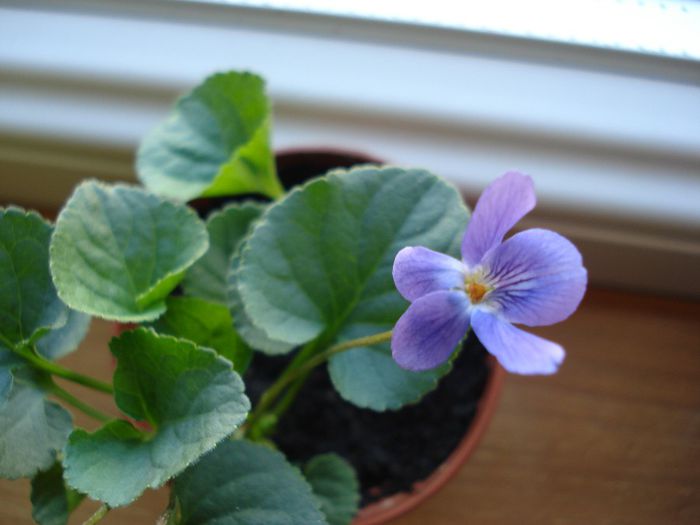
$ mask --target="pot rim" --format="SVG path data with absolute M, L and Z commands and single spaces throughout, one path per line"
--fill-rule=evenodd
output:
M 407 513 L 440 490 L 447 482 L 455 476 L 473 453 L 484 434 L 495 411 L 502 389 L 505 376 L 505 371 L 493 356 L 489 356 L 488 361 L 490 370 L 482 397 L 478 403 L 475 417 L 461 441 L 444 462 L 427 479 L 415 483 L 411 493 L 401 493 L 390 496 L 361 509 L 353 521 L 351 525 L 380 525 Z

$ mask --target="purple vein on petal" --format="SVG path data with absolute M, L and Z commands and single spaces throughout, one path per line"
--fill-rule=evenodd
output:
M 483 260 L 483 264 L 487 269 L 487 279 L 495 288 L 489 298 L 499 305 L 503 315 L 508 321 L 534 326 L 553 324 L 566 318 L 576 310 L 584 295 L 587 281 L 587 272 L 583 266 L 581 254 L 571 242 L 557 233 L 547 230 L 533 229 L 516 234 L 501 245 L 490 251 Z

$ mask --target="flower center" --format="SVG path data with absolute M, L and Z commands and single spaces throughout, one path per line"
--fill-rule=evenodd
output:
M 484 278 L 484 272 L 482 269 L 478 269 L 473 273 L 465 277 L 464 288 L 469 297 L 471 304 L 477 304 L 483 301 L 485 297 L 494 289 Z
M 481 283 L 477 282 L 468 282 L 465 287 L 470 299 L 472 304 L 479 303 L 488 292 L 489 288 L 485 285 Z

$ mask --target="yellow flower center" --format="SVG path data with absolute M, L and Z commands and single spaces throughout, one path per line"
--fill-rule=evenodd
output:
M 492 287 L 480 281 L 478 276 L 473 275 L 465 278 L 465 289 L 473 305 L 482 301 L 485 295 L 489 293 L 492 289 Z
M 467 283 L 467 291 L 469 296 L 472 303 L 476 303 L 480 302 L 483 297 L 488 291 L 487 287 L 480 283 Z

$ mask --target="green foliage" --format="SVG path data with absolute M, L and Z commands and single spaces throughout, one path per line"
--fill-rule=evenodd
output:
M 8 397 L 0 409 L 0 476 L 9 478 L 32 477 L 39 471 L 48 469 L 54 462 L 56 453 L 62 450 L 71 431 L 72 423 L 70 414 L 58 405 L 45 399 L 45 392 L 41 386 L 43 378 L 27 369 L 21 369 L 14 372 L 14 381 Z
M 228 308 L 220 304 L 212 303 L 193 297 L 172 297 L 167 300 L 167 312 L 152 325 L 157 332 L 189 340 L 200 346 L 210 348 L 233 363 L 235 371 L 241 374 L 248 368 L 252 355 L 252 350 L 238 335 L 233 327 L 233 323 Z
M 253 348 L 270 355 L 276 355 L 288 353 L 297 345 L 282 341 L 275 340 L 269 337 L 264 330 L 257 328 L 251 321 L 246 312 L 241 299 L 238 288 L 238 268 L 240 261 L 240 254 L 245 248 L 245 242 L 238 252 L 232 257 L 230 265 L 230 270 L 228 274 L 227 293 L 227 297 L 229 306 L 235 327 L 238 333 Z
M 226 304 L 226 297 L 227 275 L 231 258 L 247 235 L 251 226 L 263 211 L 263 206 L 251 202 L 242 204 L 232 204 L 210 215 L 207 220 L 206 225 L 210 242 L 209 249 L 187 272 L 183 281 L 183 287 L 186 294 L 202 298 L 211 301 Z
M 451 364 L 447 363 L 429 371 L 421 372 L 412 372 L 397 366 L 391 355 L 390 343 L 383 343 L 363 348 L 352 349 L 332 357 L 329 363 L 329 372 L 334 386 L 343 397 L 358 406 L 380 411 L 388 409 L 395 410 L 405 405 L 419 401 L 424 394 L 434 389 L 439 379 L 451 370 Z M 346 333 L 348 339 L 353 339 L 352 330 Z M 355 333 L 365 334 L 359 330 Z
M 329 525 L 349 525 L 357 512 L 360 500 L 359 483 L 353 467 L 341 457 L 335 454 L 323 454 L 313 458 L 304 466 L 304 475 L 311 486 L 314 493 L 320 502 L 322 511 Z
M 318 503 L 309 486 L 297 469 L 288 463 L 283 455 L 265 446 L 240 440 L 222 442 L 219 446 L 175 479 L 173 490 L 179 502 L 182 525 L 210 525 L 226 523 L 240 525 L 322 525 L 326 524 L 318 507 Z
M 66 525 L 70 514 L 80 503 L 84 499 L 83 495 L 65 486 L 62 465 L 57 462 L 47 470 L 40 472 L 32 479 L 31 486 L 32 518 L 40 525 Z
M 370 167 L 336 171 L 310 182 L 270 205 L 232 204 L 210 216 L 205 225 L 189 207 L 177 202 L 202 197 L 255 193 L 274 198 L 283 196 L 270 147 L 271 114 L 262 79 L 254 74 L 231 72 L 211 76 L 178 101 L 167 119 L 146 138 L 138 152 L 137 172 L 148 189 L 88 181 L 78 186 L 53 227 L 37 215 L 16 208 L 0 209 L 0 477 L 32 477 L 33 518 L 41 525 L 64 525 L 85 494 L 114 508 L 130 503 L 145 490 L 173 480 L 169 523 L 188 525 L 350 525 L 360 503 L 359 484 L 353 468 L 335 453 L 314 457 L 301 471 L 287 462 L 268 439 L 308 369 L 330 355 L 329 372 L 335 388 L 348 402 L 376 410 L 396 409 L 422 398 L 450 368 L 449 364 L 420 374 L 403 370 L 393 361 L 388 343 L 316 355 L 332 345 L 391 330 L 408 304 L 396 291 L 391 274 L 395 254 L 405 246 L 418 245 L 457 256 L 468 213 L 456 189 L 424 170 Z M 73 428 L 69 412 L 45 398 L 49 392 L 102 421 L 102 414 L 54 385 L 51 374 L 109 393 L 111 387 L 50 362 L 76 349 L 88 330 L 91 315 L 117 321 L 150 323 L 150 327 L 125 332 L 109 343 L 117 362 L 113 382 L 115 402 L 126 418 L 109 421 L 93 433 Z M 250 421 L 233 436 L 260 440 L 227 439 L 245 422 L 250 406 L 241 377 L 250 362 L 253 347 L 269 354 L 284 354 L 307 345 L 274 385 Z M 181 283 L 186 297 L 167 297 Z
M 89 315 L 73 310 L 69 310 L 66 324 L 59 328 L 52 330 L 38 340 L 36 346 L 37 352 L 47 359 L 52 360 L 58 359 L 68 354 L 76 349 L 87 333 L 91 319 Z
M 156 488 L 181 471 L 237 428 L 245 418 L 250 407 L 241 379 L 232 369 L 230 362 L 217 356 L 214 351 L 199 347 L 189 341 L 157 334 L 151 330 L 140 328 L 112 340 L 110 347 L 118 362 L 114 377 L 115 401 L 123 412 L 134 419 L 147 422 L 154 430 L 146 435 L 124 420 L 110 422 L 93 434 L 80 430 L 73 431 L 65 450 L 65 477 L 70 486 L 113 507 L 129 504 L 147 488 Z
M 257 331 L 269 339 L 297 346 L 317 338 L 326 344 L 390 330 L 408 305 L 395 289 L 391 274 L 394 257 L 402 247 L 418 244 L 445 253 L 458 254 L 458 240 L 468 220 L 468 213 L 454 187 L 424 170 L 364 167 L 347 171 L 337 171 L 304 186 L 269 208 L 252 232 L 240 254 L 240 264 L 232 277 L 239 298 L 231 302 L 234 319 L 251 324 L 250 331 Z M 378 349 L 359 348 L 334 358 L 330 370 L 333 383 L 344 398 L 360 406 L 381 410 L 398 408 L 406 403 L 416 401 L 434 386 L 447 367 L 419 374 L 402 370 L 391 359 L 386 347 Z M 388 388 L 383 375 L 373 382 L 363 379 L 374 375 L 376 366 L 391 379 Z M 239 327 L 240 336 L 247 338 L 249 333 Z
M 228 72 L 214 75 L 179 100 L 166 120 L 156 128 L 143 140 L 137 156 L 137 172 L 144 185 L 156 193 L 185 201 L 202 196 L 232 195 L 246 193 L 259 193 L 273 197 L 280 196 L 282 189 L 277 179 L 270 144 L 270 125 L 271 119 L 269 103 L 264 91 L 264 81 L 259 77 L 249 73 Z
M 30 343 L 45 333 L 48 329 L 59 327 L 66 323 L 68 310 L 58 297 L 49 273 L 49 242 L 53 228 L 37 214 L 16 208 L 0 209 L 0 355 L 17 346 Z
M 59 216 L 50 249 L 52 274 L 60 297 L 70 306 L 76 310 L 109 319 L 125 322 L 134 322 L 155 319 L 165 311 L 164 299 L 183 277 L 185 270 L 206 251 L 208 244 L 205 226 L 190 208 L 164 200 L 138 188 L 120 185 L 112 186 L 90 181 L 79 185 Z

